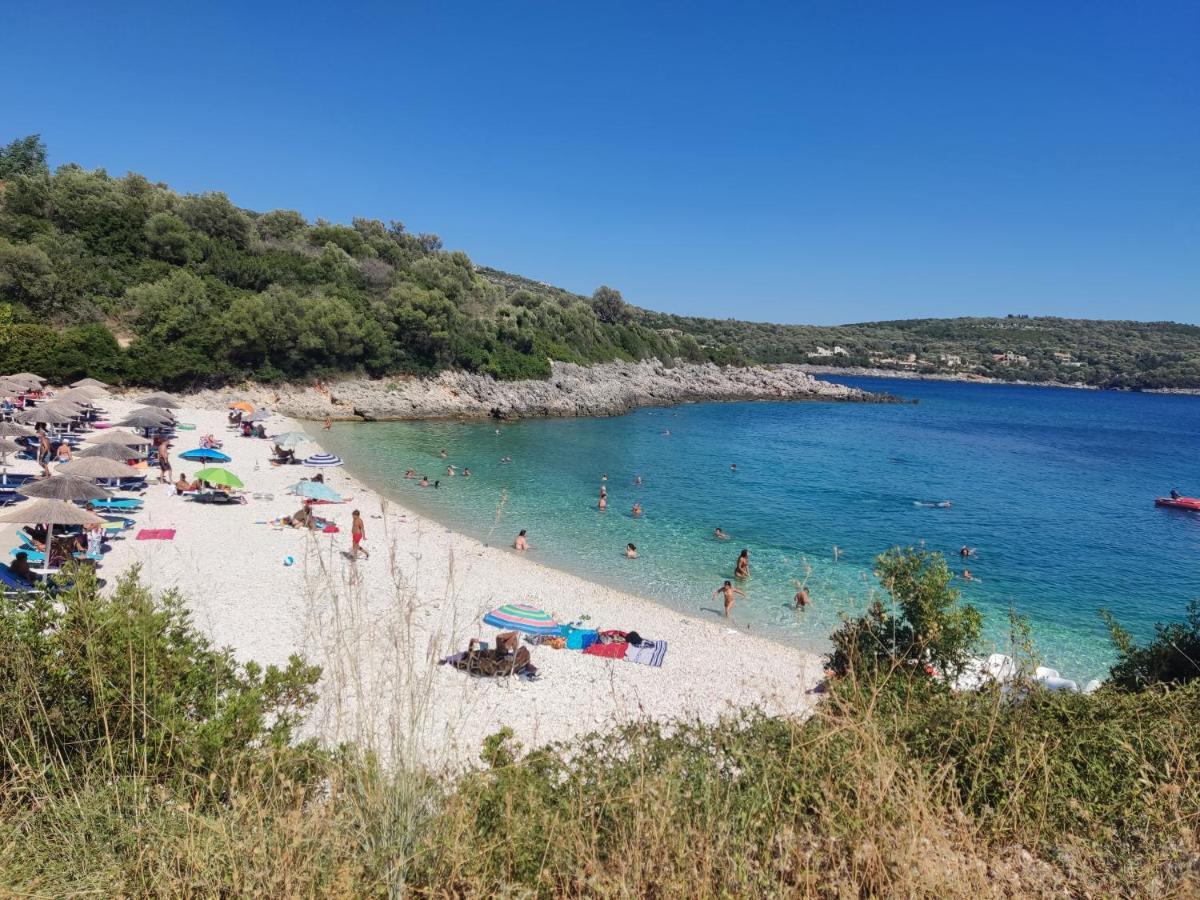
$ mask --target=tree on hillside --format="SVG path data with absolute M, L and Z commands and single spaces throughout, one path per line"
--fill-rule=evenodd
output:
M 16 176 L 44 174 L 48 174 L 47 155 L 47 148 L 37 133 L 14 140 L 0 150 L 0 180 L 6 180 Z
M 629 322 L 632 317 L 629 307 L 618 290 L 602 285 L 592 294 L 591 305 L 593 310 L 600 321 L 610 324 L 624 324 Z

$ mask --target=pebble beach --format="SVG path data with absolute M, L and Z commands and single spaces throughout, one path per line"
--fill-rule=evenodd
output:
M 211 432 L 233 460 L 223 466 L 244 481 L 247 503 L 215 507 L 189 502 L 151 476 L 135 526 L 111 543 L 100 570 L 110 586 L 133 565 L 155 590 L 178 590 L 198 625 L 218 645 L 229 646 L 240 660 L 283 665 L 295 653 L 322 667 L 321 699 L 308 729 L 328 744 L 351 739 L 380 752 L 385 758 L 453 768 L 476 759 L 484 738 L 505 727 L 526 747 L 570 739 L 640 720 L 700 719 L 707 722 L 755 705 L 772 714 L 802 715 L 814 704 L 822 666 L 816 655 L 709 620 L 688 616 L 638 597 L 538 564 L 536 548 L 526 553 L 483 544 L 415 514 L 358 482 L 345 467 L 324 469 L 325 481 L 345 502 L 315 506 L 316 512 L 338 526 L 336 533 L 292 528 L 277 523 L 302 505 L 286 488 L 317 471 L 301 465 L 272 466 L 272 442 L 228 431 L 226 409 L 214 405 L 179 408 L 176 420 L 196 427 L 179 431 L 170 448 L 175 479 L 202 467 L 178 458 Z M 590 628 L 631 630 L 669 645 L 663 665 L 657 668 L 540 646 L 530 647 L 538 678 L 475 678 L 437 662 L 474 638 L 493 643 L 498 630 L 481 622 L 487 611 L 506 603 L 527 603 Z M 320 425 L 273 415 L 265 422 L 268 435 L 303 429 L 316 439 L 301 446 L 299 455 L 319 454 Z M 361 510 L 370 558 L 349 559 L 351 510 Z M 115 423 L 136 403 L 116 398 L 99 401 Z M 141 529 L 174 530 L 172 539 L 137 540 Z M 15 547 L 15 526 L 5 526 L 4 537 Z M 13 471 L 34 471 L 33 462 L 17 462 Z

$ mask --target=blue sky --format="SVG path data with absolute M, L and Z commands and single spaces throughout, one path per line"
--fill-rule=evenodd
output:
M 185 191 L 224 190 L 240 205 L 261 210 L 283 207 L 338 221 L 357 215 L 403 221 L 488 264 L 586 293 L 605 282 L 639 305 L 690 314 L 815 323 L 1011 312 L 1200 322 L 1200 5 L 1189 3 L 842 2 L 760 3 L 442 3 L 316 4 L 15 3 L 4 13 L 6 88 L 0 95 L 0 140 L 41 131 L 56 165 L 69 160 L 119 173 L 135 170 Z

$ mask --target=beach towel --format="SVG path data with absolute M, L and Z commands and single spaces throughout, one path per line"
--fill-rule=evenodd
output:
M 616 642 L 612 643 L 593 643 L 582 651 L 586 654 L 613 659 L 622 659 L 626 657 L 626 653 L 629 648 L 629 644 L 622 642 Z
M 657 667 L 661 667 L 667 651 L 667 642 L 663 640 L 656 641 L 644 640 L 637 646 L 630 645 L 625 657 L 626 661 Z
M 166 528 L 168 529 L 143 529 L 138 532 L 135 540 L 173 540 L 176 534 L 176 529 Z

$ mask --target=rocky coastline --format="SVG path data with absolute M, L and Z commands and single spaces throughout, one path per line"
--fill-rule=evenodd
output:
M 295 418 L 374 421 L 455 418 L 515 419 L 541 417 L 617 416 L 639 407 L 715 401 L 810 400 L 853 402 L 893 402 L 895 398 L 817 379 L 798 366 L 723 367 L 712 364 L 665 363 L 655 361 L 615 362 L 586 366 L 554 362 L 550 379 L 503 382 L 484 375 L 447 371 L 431 377 L 396 376 L 379 379 L 349 378 L 311 385 L 272 385 L 252 384 L 199 392 L 193 401 L 202 404 L 224 404 L 234 399 L 245 400 Z

